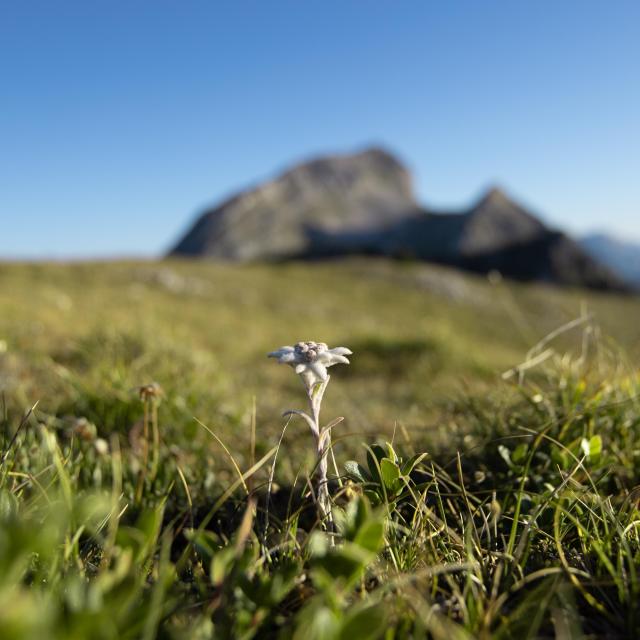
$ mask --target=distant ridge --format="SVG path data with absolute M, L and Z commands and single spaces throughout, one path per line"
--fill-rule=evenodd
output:
M 372 148 L 353 154 L 322 157 L 295 166 L 274 179 L 242 192 L 202 214 L 169 254 L 239 261 L 303 259 L 359 254 L 383 255 L 433 261 L 479 272 L 498 271 L 507 277 L 602 289 L 626 290 L 627 286 L 614 272 L 589 255 L 578 243 L 559 231 L 553 230 L 498 188 L 491 189 L 467 211 L 446 214 L 428 210 L 420 206 L 413 193 L 411 175 L 404 165 L 387 150 Z
M 626 241 L 604 234 L 600 233 L 589 235 L 581 240 L 581 245 L 585 251 L 617 273 L 628 283 L 636 288 L 640 288 L 640 243 Z

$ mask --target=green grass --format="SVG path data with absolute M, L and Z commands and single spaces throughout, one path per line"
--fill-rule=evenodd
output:
M 640 352 L 639 299 L 488 281 L 422 265 L 356 260 L 342 263 L 232 266 L 182 262 L 55 265 L 0 264 L 0 380 L 4 435 L 0 473 L 0 638 L 319 638 L 624 637 L 640 634 L 636 605 L 640 589 L 640 380 L 635 363 Z M 306 486 L 315 462 L 305 423 L 292 420 L 283 435 L 283 410 L 303 407 L 302 387 L 291 370 L 266 359 L 266 351 L 302 339 L 316 339 L 353 348 L 352 365 L 333 368 L 323 415 L 346 417 L 334 430 L 334 452 L 341 476 L 332 480 L 337 530 L 323 532 Z M 162 395 L 140 397 L 139 386 L 158 382 Z M 555 329 L 579 317 L 581 321 L 528 352 Z

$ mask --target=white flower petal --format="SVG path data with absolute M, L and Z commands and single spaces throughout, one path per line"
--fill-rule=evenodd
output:
M 309 364 L 308 367 L 317 377 L 320 381 L 326 381 L 328 375 L 326 367 L 321 363 L 316 360 L 315 362 Z
M 318 355 L 316 362 L 317 361 L 324 365 L 325 367 L 329 367 L 340 363 L 345 364 L 349 364 L 349 361 L 346 357 L 329 353 L 330 352 L 325 352 Z
M 306 366 L 304 370 L 300 375 L 306 387 L 310 388 L 319 382 L 317 376 Z
M 328 350 L 330 354 L 343 356 L 348 355 L 352 355 L 353 353 L 351 350 L 345 347 L 336 347 Z
M 294 351 L 293 348 L 287 347 L 281 347 L 281 348 L 274 351 L 268 353 L 266 357 L 273 357 L 278 358 L 285 354 L 285 353 L 289 353 Z
M 308 365 L 304 363 L 297 363 L 295 367 L 295 373 L 300 374 L 301 374 L 307 370 Z
M 267 357 L 278 359 L 279 363 L 290 364 L 294 362 L 299 361 L 296 353 L 294 348 L 290 346 L 284 346 L 277 350 L 269 353 Z

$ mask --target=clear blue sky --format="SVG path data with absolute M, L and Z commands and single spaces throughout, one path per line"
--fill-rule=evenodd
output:
M 414 170 L 418 194 L 426 204 L 453 208 L 466 205 L 488 184 L 497 182 L 555 224 L 576 231 L 604 228 L 640 240 L 640 1 L 547 1 L 297 1 L 83 0 L 14 0 L 0 3 L 0 257 L 154 255 L 166 248 L 203 207 L 304 157 L 328 151 L 347 151 L 377 142 L 395 150 Z

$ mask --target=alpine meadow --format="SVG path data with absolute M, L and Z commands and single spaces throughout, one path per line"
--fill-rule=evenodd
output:
M 634 296 L 511 282 L 430 265 L 369 257 L 317 263 L 231 264 L 186 261 L 0 264 L 0 364 L 3 434 L 0 479 L 0 637 L 5 638 L 420 638 L 634 637 L 640 633 L 637 603 L 640 592 L 640 378 L 638 374 L 640 300 Z

